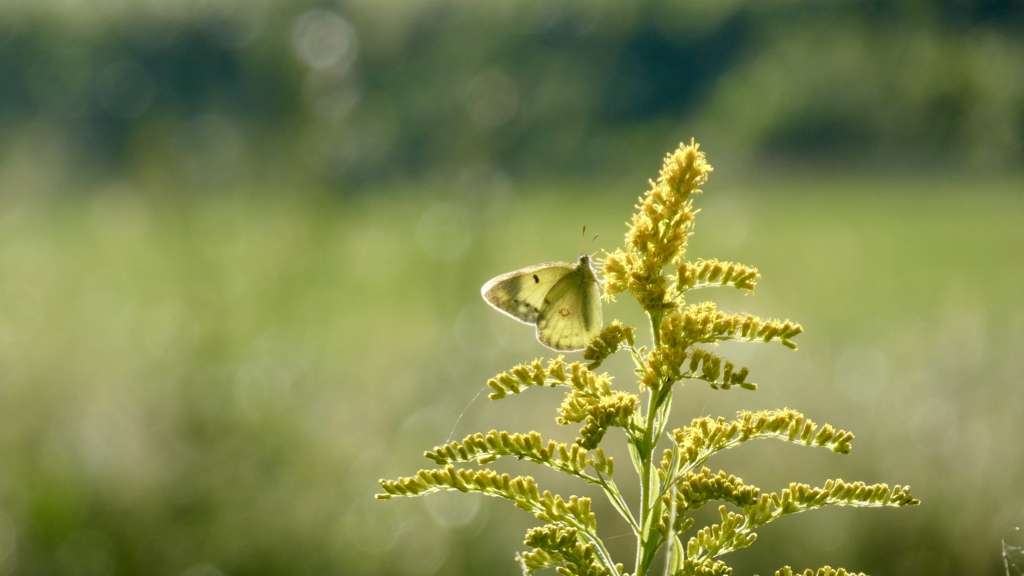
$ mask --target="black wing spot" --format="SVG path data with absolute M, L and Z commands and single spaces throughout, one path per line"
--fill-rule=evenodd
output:
M 535 283 L 539 283 L 540 281 L 538 275 L 534 274 L 533 273 L 532 277 Z

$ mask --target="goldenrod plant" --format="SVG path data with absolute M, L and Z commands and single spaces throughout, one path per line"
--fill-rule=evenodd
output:
M 624 247 L 607 254 L 600 267 L 603 296 L 607 300 L 626 292 L 640 304 L 650 321 L 651 343 L 637 347 L 636 328 L 612 320 L 585 348 L 582 361 L 569 362 L 562 356 L 518 365 L 488 381 L 493 401 L 537 387 L 563 387 L 566 393 L 555 420 L 561 425 L 579 425 L 578 437 L 570 444 L 545 439 L 538 432 L 520 433 L 491 430 L 434 448 L 424 454 L 437 465 L 401 479 L 380 481 L 380 499 L 455 490 L 504 498 L 544 523 L 526 532 L 525 550 L 516 557 L 525 575 L 553 567 L 558 574 L 584 576 L 644 576 L 651 573 L 660 554 L 666 575 L 731 575 L 726 554 L 753 544 L 758 530 L 783 516 L 827 506 L 898 507 L 919 504 L 907 487 L 829 479 L 818 487 L 795 482 L 778 492 L 765 492 L 734 475 L 707 466 L 717 453 L 755 439 L 772 439 L 847 454 L 854 435 L 826 424 L 820 426 L 793 409 L 740 412 L 733 418 L 700 416 L 681 428 L 668 430 L 673 398 L 680 383 L 700 379 L 716 390 L 757 389 L 746 367 L 738 367 L 713 349 L 722 341 L 776 342 L 795 350 L 793 339 L 804 331 L 799 323 L 720 311 L 713 302 L 687 303 L 687 295 L 693 290 L 720 286 L 753 292 L 760 275 L 755 267 L 716 260 L 684 260 L 696 213 L 692 202 L 713 169 L 693 141 L 666 156 L 658 181 L 652 181 L 629 224 Z M 531 475 L 513 476 L 486 468 L 487 464 L 505 456 L 551 468 L 599 488 L 629 526 L 636 541 L 635 563 L 629 571 L 613 557 L 601 536 L 589 497 L 557 495 L 542 489 Z M 639 486 L 636 501 L 628 501 L 620 487 L 615 464 L 601 446 L 624 437 Z M 618 352 L 628 353 L 635 367 L 636 387 L 631 390 L 616 389 L 609 374 L 597 371 L 602 362 Z M 842 576 L 848 571 L 827 567 L 797 573 L 784 566 L 775 575 Z M 718 521 L 697 528 L 695 511 L 717 502 Z M 612 428 L 621 429 L 624 435 L 606 433 Z

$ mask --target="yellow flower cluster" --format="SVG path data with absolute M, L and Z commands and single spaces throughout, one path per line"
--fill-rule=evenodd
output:
M 605 296 L 611 300 L 617 293 L 629 291 L 649 314 L 660 316 L 663 311 L 674 308 L 673 298 L 668 298 L 668 282 L 661 272 L 668 264 L 678 264 L 685 255 L 685 251 L 697 211 L 693 209 L 691 195 L 702 192 L 699 187 L 705 183 L 712 169 L 697 145 L 692 140 L 689 145 L 683 144 L 674 152 L 666 156 L 658 180 L 650 183 L 651 187 L 640 201 L 628 227 L 625 250 L 619 249 L 605 257 L 603 271 Z

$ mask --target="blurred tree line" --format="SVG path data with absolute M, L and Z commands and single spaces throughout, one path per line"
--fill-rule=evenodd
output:
M 705 144 L 758 162 L 794 156 L 824 162 L 1015 169 L 1024 162 L 1024 7 L 1020 0 L 861 0 L 765 2 L 709 1 L 627 3 L 611 1 L 462 2 L 458 0 L 317 2 L 306 0 L 248 2 L 180 0 L 93 3 L 15 0 L 0 6 L 0 150 L 5 158 L 29 159 L 58 182 L 71 185 L 116 174 L 150 178 L 173 178 L 213 185 L 235 178 L 304 177 L 332 185 L 455 173 L 465 165 L 482 165 L 513 173 L 595 173 L 634 157 L 646 159 L 694 134 Z

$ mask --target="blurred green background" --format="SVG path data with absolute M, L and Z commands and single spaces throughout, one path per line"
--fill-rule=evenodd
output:
M 5 0 L 0 6 L 0 573 L 40 575 L 519 574 L 512 558 L 533 519 L 503 502 L 460 494 L 376 503 L 376 478 L 415 473 L 424 449 L 481 429 L 538 430 L 567 442 L 576 432 L 552 424 L 560 396 L 542 391 L 496 403 L 475 397 L 487 378 L 517 362 L 548 354 L 524 327 L 486 308 L 477 290 L 491 276 L 537 262 L 577 257 L 582 226 L 601 235 L 589 250 L 616 248 L 635 201 L 667 152 L 696 136 L 714 167 L 689 255 L 758 265 L 764 277 L 755 296 L 702 292 L 728 309 L 801 321 L 800 352 L 756 345 L 724 346 L 722 352 L 751 367 L 759 392 L 716 392 L 692 383 L 679 393 L 673 414 L 680 426 L 699 414 L 789 406 L 858 434 L 849 457 L 770 443 L 746 446 L 712 463 L 773 491 L 793 480 L 819 484 L 829 477 L 912 485 L 923 505 L 905 510 L 830 510 L 790 518 L 764 529 L 757 544 L 731 557 L 739 575 L 829 564 L 877 574 L 1003 574 L 1000 545 L 1024 514 L 1024 394 L 1019 377 L 1024 365 L 1024 225 L 1024 6 L 1017 0 L 712 2 L 488 1 Z M 632 539 L 606 506 L 598 517 L 620 560 L 631 565 Z M 587 491 L 544 471 L 499 462 L 504 471 L 535 474 L 544 486 L 564 494 Z M 636 304 L 620 299 L 604 315 L 640 323 Z M 632 386 L 628 364 L 608 362 L 620 386 Z

